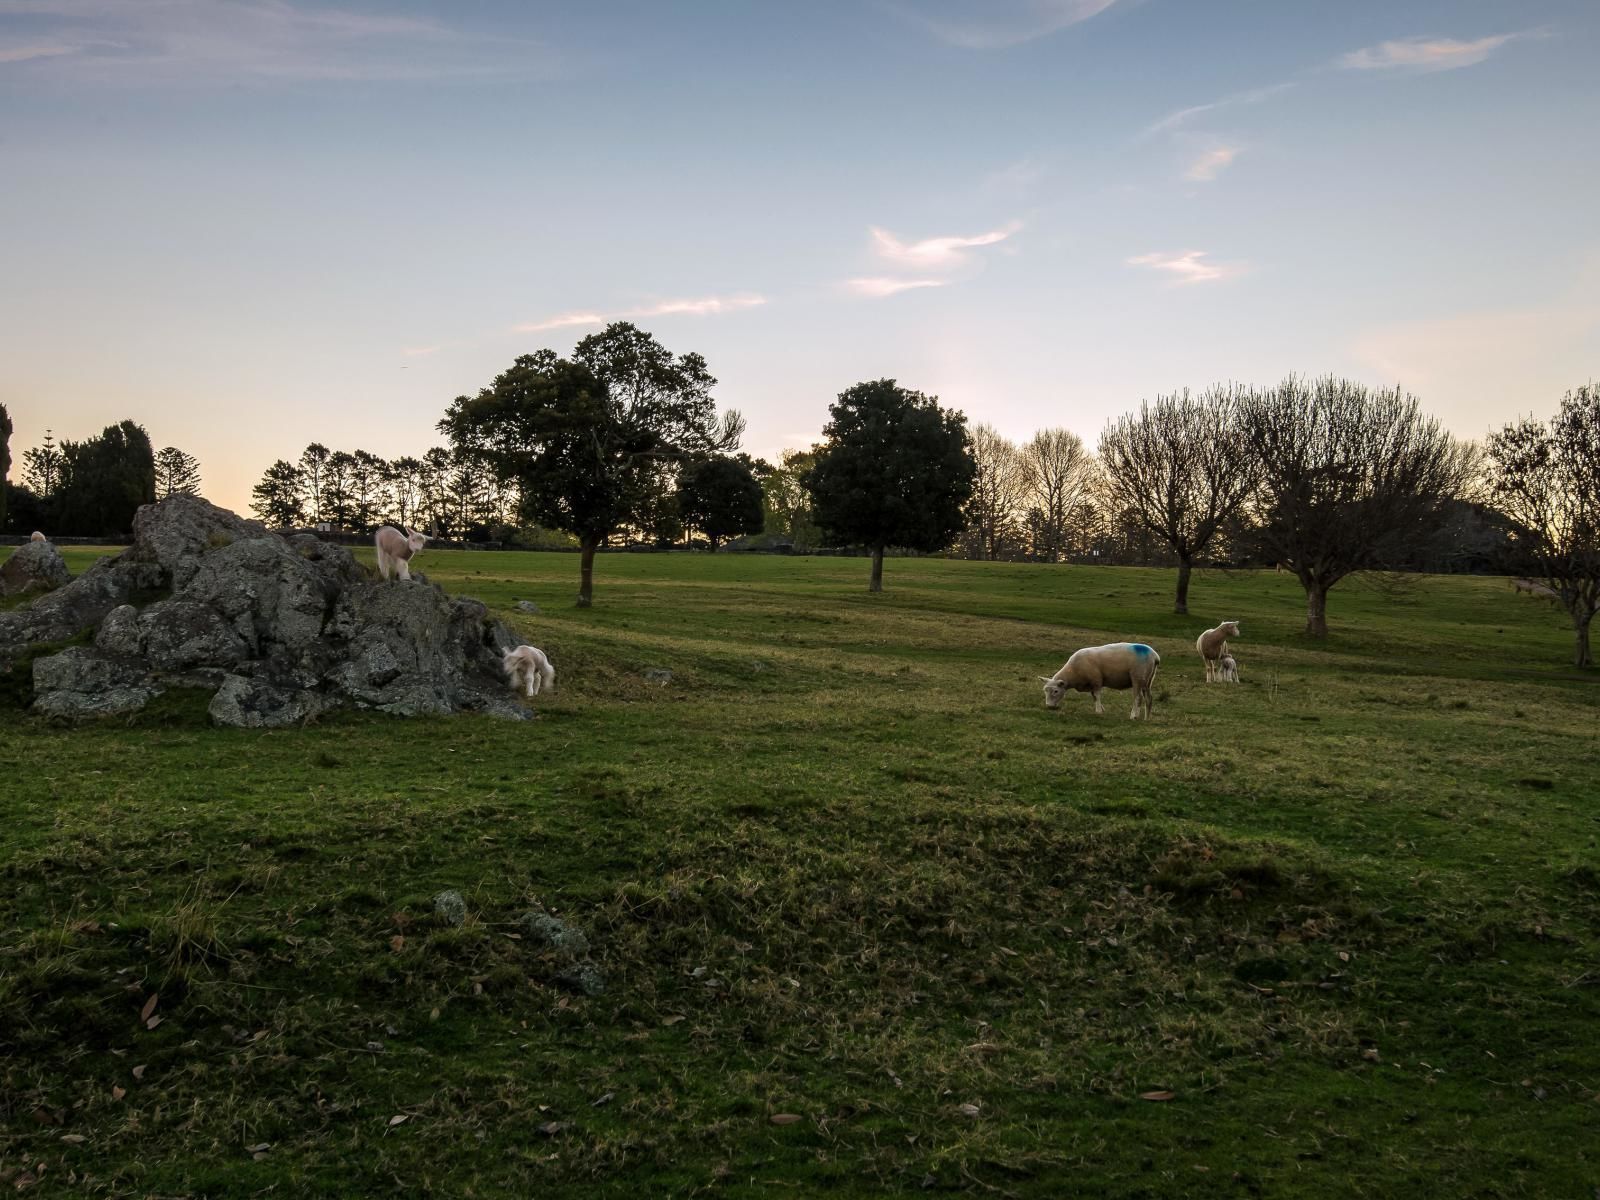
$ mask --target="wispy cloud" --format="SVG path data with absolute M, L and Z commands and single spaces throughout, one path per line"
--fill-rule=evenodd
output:
M 542 332 L 565 328 L 605 325 L 617 320 L 636 320 L 664 316 L 683 315 L 700 316 L 724 314 L 766 305 L 766 297 L 753 293 L 740 293 L 731 296 L 665 300 L 651 305 L 606 312 L 587 310 L 571 311 L 538 321 L 514 325 L 515 332 Z
M 1006 48 L 1052 34 L 1091 18 L 1114 6 L 1120 0 L 918 0 L 913 3 L 899 5 L 897 11 L 940 41 L 961 49 L 984 50 Z
M 1451 38 L 1419 37 L 1389 41 L 1345 54 L 1338 61 L 1338 65 L 1346 69 L 1367 70 L 1406 70 L 1416 72 L 1433 72 L 1460 68 L 1481 63 L 1497 50 L 1511 41 L 1536 35 L 1535 31 L 1523 31 L 1489 36 L 1470 41 L 1463 41 Z
M 1167 273 L 1175 286 L 1217 281 L 1231 277 L 1241 273 L 1242 265 L 1207 261 L 1210 253 L 1203 251 L 1187 251 L 1179 254 L 1152 253 L 1126 259 L 1127 265 L 1141 267 Z
M 915 242 L 905 242 L 886 230 L 874 226 L 870 231 L 876 254 L 883 259 L 901 266 L 919 269 L 936 269 L 957 266 L 967 261 L 969 250 L 1001 243 L 1021 229 L 1021 222 L 1013 222 L 1001 228 L 971 236 L 947 236 L 930 238 Z
M 848 280 L 845 286 L 855 294 L 876 298 L 883 298 L 908 290 L 939 287 L 946 286 L 949 281 L 940 279 L 898 279 L 883 277 L 863 277 Z
M 1219 145 L 1203 152 L 1191 162 L 1185 173 L 1185 178 L 1191 181 L 1206 182 L 1215 180 L 1219 174 L 1235 160 L 1243 149 L 1233 145 Z
M 98 82 L 395 81 L 519 74 L 550 70 L 554 61 L 542 45 L 532 40 L 472 33 L 426 18 L 295 4 L 282 0 L 138 0 L 0 0 L 0 20 L 26 21 L 32 37 L 22 45 L 0 46 L 0 64 L 51 60 L 47 69 Z
M 439 345 L 419 347 L 408 347 L 403 349 L 401 353 L 406 357 L 420 357 L 429 356 L 438 353 L 443 347 Z
M 1170 113 L 1145 128 L 1141 136 L 1147 137 L 1181 128 L 1204 114 L 1229 108 L 1259 103 L 1293 88 L 1295 84 L 1291 81 L 1231 94 L 1212 102 L 1183 108 Z

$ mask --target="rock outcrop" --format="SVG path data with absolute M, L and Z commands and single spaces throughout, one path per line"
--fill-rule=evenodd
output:
M 0 597 L 12 596 L 30 592 L 48 592 L 70 581 L 70 573 L 58 549 L 48 541 L 30 542 L 18 547 L 0 566 Z
M 31 644 L 65 641 L 93 629 L 93 641 L 34 659 L 35 711 L 56 716 L 100 716 L 135 711 L 170 686 L 213 690 L 210 715 L 217 724 L 248 727 L 289 726 L 341 705 L 369 708 L 406 716 L 476 710 L 515 718 L 529 715 L 504 685 L 499 658 L 517 640 L 476 600 L 450 597 L 418 574 L 409 582 L 375 580 L 346 550 L 305 533 L 285 538 L 195 497 L 176 496 L 138 510 L 132 547 L 23 609 L 0 615 L 0 668 L 9 667 Z

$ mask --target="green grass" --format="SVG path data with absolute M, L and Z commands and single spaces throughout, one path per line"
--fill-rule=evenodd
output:
M 418 564 L 449 589 L 482 597 L 557 662 L 560 686 L 532 723 L 342 717 L 288 732 L 207 729 L 202 697 L 170 696 L 135 721 L 66 729 L 0 710 L 0 1182 L 103 1195 L 626 1195 L 1589 1196 L 1600 1183 L 1600 696 L 1595 675 L 1565 667 L 1571 639 L 1556 614 L 1490 579 L 1424 578 L 1399 598 L 1350 583 L 1332 593 L 1328 642 L 1302 640 L 1302 594 L 1287 575 L 1197 575 L 1190 619 L 1170 615 L 1170 572 L 891 560 L 883 596 L 867 595 L 865 560 L 604 555 L 597 568 L 597 607 L 575 610 L 575 556 L 428 552 Z M 1124 692 L 1096 719 L 1085 696 L 1045 711 L 1038 683 L 1080 645 L 1123 637 L 1152 641 L 1163 655 L 1153 722 L 1129 722 Z M 585 929 L 608 987 L 594 998 L 569 991 L 515 923 L 536 902 Z M 1225 616 L 1243 621 L 1240 687 L 1204 686 L 1192 638 Z M 431 914 L 438 889 L 466 895 L 468 922 L 450 929 Z

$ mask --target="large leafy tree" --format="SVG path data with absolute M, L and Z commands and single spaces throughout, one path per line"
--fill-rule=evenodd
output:
M 1327 591 L 1352 572 L 1388 569 L 1403 561 L 1412 548 L 1434 534 L 1446 518 L 1451 502 L 1467 488 L 1473 467 L 1470 449 L 1454 441 L 1435 420 L 1423 414 L 1414 398 L 1398 389 L 1372 391 L 1359 384 L 1332 376 L 1309 380 L 1292 376 L 1274 388 L 1241 396 L 1238 413 L 1240 435 L 1245 454 L 1239 469 L 1254 476 L 1260 538 L 1266 550 L 1295 573 L 1307 594 L 1307 635 L 1325 638 Z
M 60 475 L 52 507 L 53 519 L 62 533 L 89 536 L 123 536 L 131 530 L 134 514 L 141 505 L 155 502 L 155 457 L 147 432 L 133 421 L 126 420 L 106 428 L 99 436 L 82 442 L 62 441 Z
M 1233 387 L 1216 387 L 1195 398 L 1188 393 L 1159 397 L 1110 423 L 1101 436 L 1099 451 L 1106 495 L 1113 508 L 1132 515 L 1140 524 L 1171 546 L 1179 561 L 1174 613 L 1186 614 L 1192 562 L 1206 551 L 1228 520 L 1240 511 L 1250 491 L 1253 474 L 1240 468 L 1243 458 L 1236 418 L 1241 393 Z
M 789 449 L 781 453 L 779 464 L 761 475 L 765 511 L 764 528 L 770 533 L 783 535 L 797 548 L 807 549 L 820 543 L 821 532 L 814 521 L 811 496 L 803 482 L 816 462 L 816 447 L 807 450 Z
M 686 526 L 697 529 L 706 536 L 713 554 L 724 539 L 762 532 L 763 525 L 762 487 L 750 465 L 728 456 L 715 456 L 689 463 L 681 472 L 677 494 L 679 515 Z
M 252 490 L 252 509 L 260 520 L 275 528 L 288 528 L 301 524 L 305 516 L 303 472 L 293 463 L 280 459 L 272 464 Z
M 869 591 L 881 592 L 883 553 L 889 545 L 930 552 L 944 547 L 964 527 L 964 508 L 971 497 L 976 470 L 963 414 L 941 408 L 935 398 L 900 386 L 892 378 L 860 383 L 843 392 L 831 406 L 824 442 L 805 483 L 812 494 L 815 518 L 833 544 L 866 545 L 873 555 Z
M 9 472 L 12 461 L 10 442 L 14 427 L 12 421 L 4 404 L 0 404 L 0 530 L 6 529 L 8 515 L 7 506 L 7 491 Z
M 174 495 L 198 495 L 200 478 L 198 458 L 170 445 L 158 451 L 155 456 L 156 482 L 156 495 L 159 500 Z
M 699 355 L 674 356 L 633 325 L 622 321 L 582 341 L 571 361 L 548 350 L 522 356 L 475 397 L 457 397 L 438 426 L 457 450 L 482 461 L 502 480 L 517 484 L 522 519 L 574 534 L 580 544 L 580 607 L 592 604 L 594 552 L 614 531 L 637 520 L 659 479 L 661 465 L 735 447 L 743 423 L 735 412 L 718 421 L 710 392 L 715 383 Z
M 1574 665 L 1593 666 L 1589 627 L 1600 606 L 1600 387 L 1591 384 L 1566 394 L 1556 415 L 1548 424 L 1528 418 L 1509 425 L 1490 436 L 1485 447 L 1491 489 L 1498 507 L 1514 522 L 1513 552 L 1518 569 L 1543 580 L 1571 618 L 1575 634 Z

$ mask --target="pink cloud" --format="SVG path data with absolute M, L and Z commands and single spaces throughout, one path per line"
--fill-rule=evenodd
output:
M 1241 147 L 1224 145 L 1207 150 L 1192 161 L 1185 173 L 1185 178 L 1191 181 L 1208 182 L 1215 180 L 1220 173 L 1234 161 L 1241 152 Z
M 516 332 L 542 332 L 565 328 L 605 325 L 618 320 L 630 320 L 673 315 L 719 315 L 761 306 L 767 303 L 766 297 L 751 293 L 741 293 L 731 296 L 665 300 L 652 305 L 608 312 L 581 310 L 559 314 L 541 321 L 522 323 L 513 327 Z
M 1013 222 L 1002 228 L 971 236 L 943 236 L 910 243 L 902 241 L 889 231 L 876 227 L 871 229 L 875 252 L 882 258 L 902 266 L 925 269 L 955 266 L 968 260 L 968 250 L 1000 243 L 1022 228 L 1020 222 Z
M 1531 35 L 1525 32 L 1494 35 L 1470 41 L 1461 41 L 1456 39 L 1419 37 L 1389 41 L 1348 53 L 1339 59 L 1339 66 L 1357 70 L 1407 69 L 1419 72 L 1428 72 L 1460 68 L 1481 63 L 1502 46 L 1513 40 Z
M 945 286 L 948 281 L 937 279 L 896 279 L 884 277 L 864 277 L 849 280 L 846 284 L 847 288 L 858 295 L 876 298 L 884 298 L 907 290 L 940 287 Z
M 1184 285 L 1222 280 L 1238 274 L 1242 269 L 1241 264 L 1228 264 L 1202 261 L 1208 258 L 1208 251 L 1189 251 L 1179 254 L 1152 253 L 1126 259 L 1127 265 L 1143 267 L 1168 273 L 1175 285 Z

